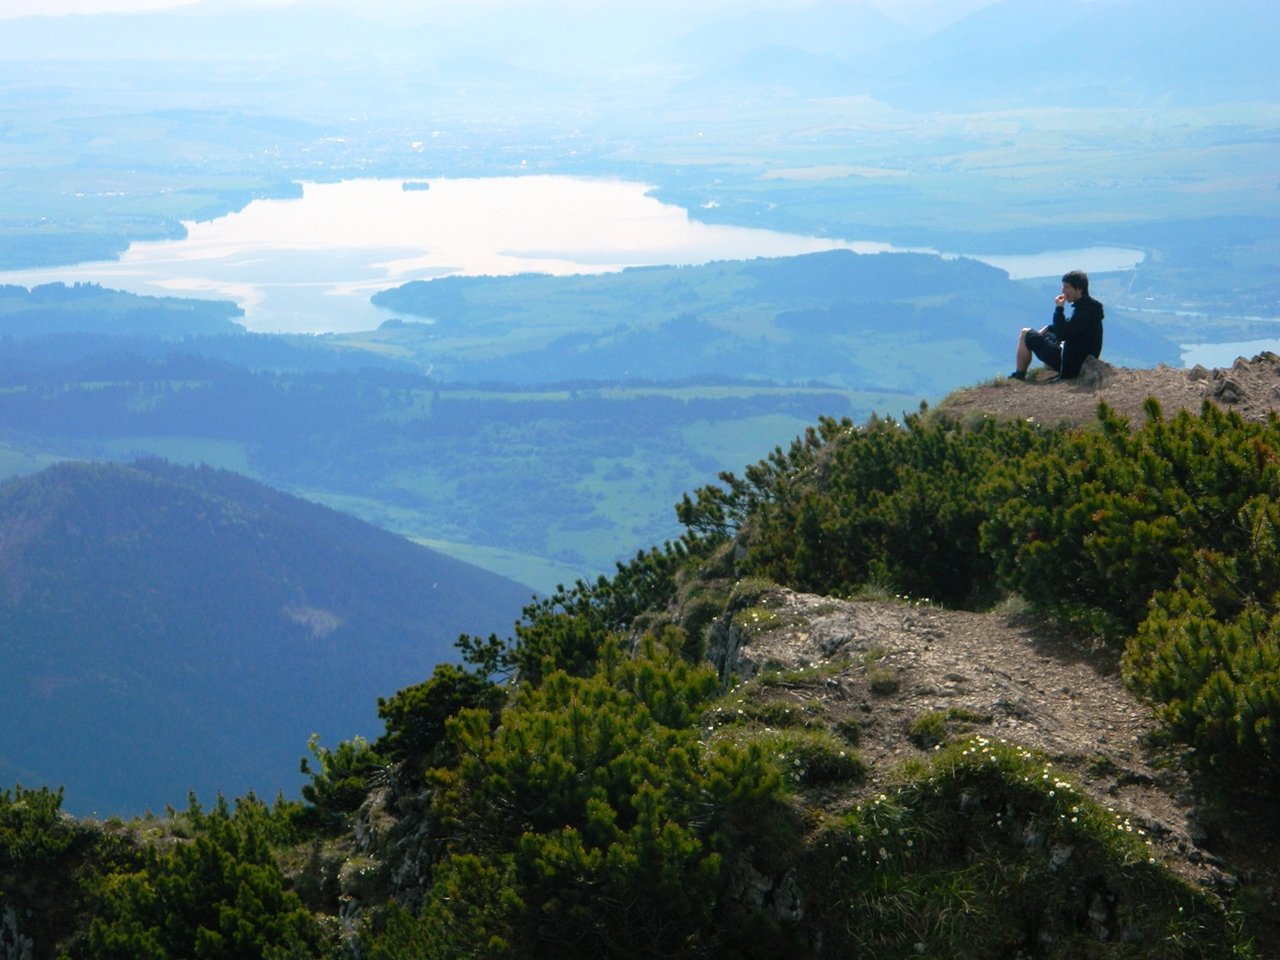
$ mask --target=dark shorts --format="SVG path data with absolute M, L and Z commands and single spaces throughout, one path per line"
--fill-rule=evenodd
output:
M 1062 362 L 1062 345 L 1053 334 L 1030 330 L 1025 334 L 1024 339 L 1025 344 L 1038 359 L 1047 366 L 1056 371 L 1060 371 Z

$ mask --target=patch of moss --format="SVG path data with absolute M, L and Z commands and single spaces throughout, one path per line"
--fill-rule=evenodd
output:
M 870 689 L 873 694 L 884 696 L 897 693 L 901 684 L 898 674 L 893 670 L 881 667 L 873 667 L 867 671 L 867 677 Z
M 774 629 L 778 626 L 781 620 L 777 612 L 765 606 L 757 604 L 737 611 L 733 615 L 733 624 L 749 635 L 758 635 Z
M 783 775 L 790 784 L 808 787 L 835 783 L 860 781 L 866 773 L 866 764 L 847 742 L 828 730 L 789 727 L 782 729 L 768 728 L 743 730 L 733 735 L 743 741 L 763 744 L 770 756 L 775 757 Z
M 731 589 L 729 602 L 731 606 L 746 606 L 758 603 L 763 596 L 779 589 L 779 585 L 774 581 L 766 578 L 753 576 L 740 579 Z
M 836 722 L 833 728 L 834 732 L 852 746 L 858 746 L 862 739 L 862 724 L 856 720 L 847 718 Z
M 949 740 L 951 736 L 959 732 L 966 732 L 974 725 L 991 723 L 992 717 L 962 708 L 952 708 L 947 710 L 928 711 L 917 716 L 908 727 L 908 737 L 914 744 L 922 749 L 930 749 Z

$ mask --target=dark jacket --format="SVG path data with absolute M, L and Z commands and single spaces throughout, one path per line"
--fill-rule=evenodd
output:
M 1062 363 L 1061 374 L 1065 379 L 1077 376 L 1086 356 L 1100 357 L 1103 341 L 1103 304 L 1086 294 L 1076 301 L 1072 316 L 1067 318 L 1063 306 L 1056 306 L 1049 330 L 1062 344 Z

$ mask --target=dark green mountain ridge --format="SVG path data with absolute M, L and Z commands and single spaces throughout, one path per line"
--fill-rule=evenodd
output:
M 91 284 L 50 283 L 29 289 L 12 285 L 0 286 L 0 337 L 20 337 L 75 332 L 111 333 L 117 336 L 140 336 L 176 339 L 189 336 L 243 333 L 244 329 L 234 318 L 244 315 L 242 309 L 231 302 L 163 297 L 141 297 Z
M 296 790 L 296 766 L 313 731 L 327 740 L 376 731 L 375 699 L 426 676 L 464 630 L 507 630 L 530 595 L 528 589 L 326 508 L 286 495 L 229 472 L 149 460 L 127 465 L 64 463 L 0 487 L 0 728 L 0 780 L 66 784 L 69 807 L 80 812 L 129 813 L 157 810 L 188 792 Z

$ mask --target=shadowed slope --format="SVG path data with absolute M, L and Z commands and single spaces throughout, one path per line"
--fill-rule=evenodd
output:
M 132 812 L 183 801 L 187 790 L 272 793 L 298 784 L 297 765 L 312 731 L 328 743 L 358 734 L 377 735 L 376 698 L 424 678 L 436 662 L 449 658 L 459 632 L 506 631 L 528 598 L 528 588 L 440 555 L 337 512 L 285 495 L 233 473 L 150 461 L 129 466 L 64 463 L 0 489 L 0 782 L 66 784 L 69 808 Z

